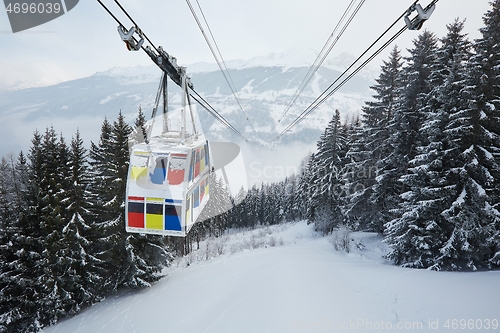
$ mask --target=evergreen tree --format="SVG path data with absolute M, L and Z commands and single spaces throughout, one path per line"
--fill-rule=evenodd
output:
M 157 236 L 130 235 L 125 232 L 125 224 L 124 209 L 129 160 L 129 140 L 132 130 L 120 112 L 118 118 L 112 125 L 105 120 L 102 127 L 100 141 L 98 145 L 93 144 L 90 151 L 91 163 L 96 184 L 92 185 L 93 193 L 93 204 L 96 208 L 95 213 L 99 221 L 96 227 L 101 237 L 93 241 L 100 245 L 96 257 L 101 263 L 103 286 L 103 294 L 116 291 L 118 287 L 123 286 L 134 288 L 149 287 L 150 283 L 156 281 L 161 277 L 160 273 L 161 269 L 166 263 L 168 255 L 165 251 L 163 239 Z
M 366 176 L 363 183 L 363 189 L 351 197 L 347 206 L 347 218 L 351 223 L 375 232 L 383 232 L 385 223 L 388 219 L 390 210 L 394 208 L 394 180 L 392 176 L 394 169 L 389 163 L 393 148 L 389 140 L 390 134 L 389 125 L 393 119 L 395 111 L 399 104 L 403 88 L 402 59 L 399 49 L 395 46 L 390 55 L 388 61 L 384 61 L 381 67 L 381 72 L 376 84 L 370 88 L 375 91 L 374 100 L 366 103 L 362 110 L 362 127 L 356 139 L 360 143 L 356 144 L 360 147 L 355 158 L 356 164 L 352 167 L 353 171 L 362 171 Z
M 65 264 L 59 259 L 60 251 L 64 250 L 65 244 L 61 242 L 63 229 L 66 221 L 66 193 L 64 185 L 68 168 L 68 148 L 64 141 L 59 140 L 53 128 L 48 128 L 45 133 L 41 147 L 43 153 L 42 168 L 42 177 L 38 193 L 41 209 L 41 214 L 40 218 L 42 231 L 41 245 L 43 250 L 42 257 L 38 264 L 43 273 L 38 279 L 42 288 L 43 300 L 39 305 L 39 310 L 42 315 L 41 322 L 44 326 L 52 325 L 59 319 L 65 316 L 65 301 L 71 298 L 71 293 L 68 287 L 64 282 Z
M 244 202 L 245 206 L 245 211 L 247 211 L 246 222 L 242 227 L 254 227 L 258 223 L 258 219 L 260 208 L 260 204 L 259 197 L 260 199 L 260 194 L 259 190 L 255 184 L 250 190 Z
M 368 140 L 365 136 L 365 128 L 361 126 L 359 119 L 356 119 L 354 123 L 349 126 L 347 138 L 349 143 L 349 149 L 346 156 L 347 161 L 342 172 L 343 182 L 344 180 L 343 191 L 345 195 L 342 201 L 342 210 L 345 222 L 354 229 L 359 230 L 371 229 L 373 222 L 372 218 L 373 214 L 376 210 L 370 203 L 369 199 L 372 192 L 372 188 L 376 174 L 374 171 L 375 167 L 369 164 L 372 162 L 371 155 L 367 148 L 367 144 Z
M 460 172 L 460 186 L 461 194 L 446 213 L 449 220 L 454 224 L 455 228 L 442 251 L 444 260 L 451 261 L 463 269 L 476 269 L 500 264 L 499 243 L 500 235 L 498 231 L 500 223 L 499 202 L 500 174 L 499 160 L 500 144 L 500 60 L 499 49 L 500 38 L 497 31 L 500 26 L 500 1 L 492 1 L 492 7 L 484 16 L 485 27 L 481 29 L 482 37 L 474 42 L 473 46 L 475 51 L 469 62 L 467 79 L 463 93 L 468 103 L 463 105 L 459 111 L 452 115 L 449 132 L 454 135 L 452 139 L 456 142 L 461 156 L 459 168 Z
M 101 128 L 100 140 L 98 145 L 92 144 L 90 154 L 95 183 L 92 187 L 94 199 L 93 206 L 96 207 L 95 213 L 98 219 L 98 227 L 100 239 L 93 240 L 101 246 L 97 258 L 102 262 L 104 275 L 102 287 L 104 293 L 114 292 L 120 286 L 126 282 L 124 277 L 130 265 L 126 249 L 126 237 L 123 207 L 125 199 L 125 193 L 128 168 L 128 137 L 131 132 L 130 127 L 126 123 L 120 111 L 118 118 L 112 125 L 105 119 Z
M 299 176 L 295 174 L 288 177 L 284 180 L 282 185 L 283 187 L 284 198 L 283 207 L 283 212 L 285 221 L 295 221 L 301 218 L 301 211 L 299 202 L 305 199 L 305 197 L 302 197 L 299 188 Z
M 91 200 L 88 190 L 90 182 L 87 164 L 87 154 L 78 130 L 76 136 L 72 139 L 67 160 L 68 169 L 64 169 L 63 174 L 67 174 L 65 193 L 67 202 L 66 208 L 67 214 L 62 232 L 62 236 L 57 256 L 63 272 L 59 277 L 62 288 L 68 291 L 69 295 L 64 301 L 63 307 L 65 315 L 73 315 L 100 299 L 96 286 L 101 282 L 100 277 L 96 271 L 100 262 L 94 255 L 92 239 L 93 231 L 89 204 Z
M 138 110 L 138 114 L 136 119 L 134 123 L 134 127 L 132 133 L 131 137 L 130 135 L 131 140 L 130 144 L 133 144 L 145 142 L 146 137 L 147 139 L 146 120 L 144 114 L 141 107 L 139 106 Z
M 313 153 L 308 156 L 307 160 L 303 160 L 301 171 L 299 183 L 299 189 L 305 197 L 302 205 L 303 213 L 303 217 L 307 219 L 307 220 L 312 223 L 315 212 L 315 208 L 312 199 L 317 187 L 317 180 L 318 174 L 316 171 L 315 154 Z
M 464 103 L 460 93 L 464 85 L 465 65 L 469 57 L 470 43 L 462 33 L 463 23 L 458 20 L 448 26 L 448 35 L 441 40 L 442 44 L 437 53 L 438 58 L 429 79 L 433 88 L 427 96 L 427 104 L 423 110 L 425 117 L 421 132 L 428 140 L 417 148 L 418 153 L 415 158 L 409 161 L 409 174 L 402 176 L 401 181 L 409 190 L 402 195 L 403 202 L 401 207 L 402 215 L 391 223 L 389 238 L 392 249 L 390 255 L 396 263 L 411 267 L 441 269 L 457 269 L 456 259 L 446 262 L 443 248 L 452 235 L 454 228 L 453 223 L 447 219 L 445 211 L 450 208 L 454 201 L 460 197 L 462 189 L 459 185 L 460 176 L 456 171 L 460 155 L 456 145 L 456 140 L 450 136 L 448 129 L 451 114 L 460 108 Z
M 158 281 L 162 276 L 161 271 L 173 257 L 166 250 L 161 236 L 151 235 L 144 235 L 138 234 L 136 235 L 127 235 L 125 242 L 125 248 L 127 255 L 127 264 L 124 273 L 124 286 L 129 288 L 136 289 L 147 287 L 151 287 L 151 283 Z
M 9 240 L 9 249 L 15 255 L 9 261 L 8 272 L 3 272 L 0 291 L 1 299 L 0 310 L 6 321 L 2 321 L 2 331 L 9 332 L 37 332 L 43 326 L 41 322 L 43 315 L 39 309 L 40 301 L 44 299 L 43 286 L 40 285 L 39 279 L 43 273 L 43 268 L 41 264 L 43 247 L 42 248 L 41 209 L 39 191 L 39 185 L 42 179 L 42 169 L 43 159 L 42 142 L 43 136 L 35 131 L 27 161 L 21 154 L 16 165 L 18 184 L 16 190 L 19 200 L 19 206 L 14 205 L 18 212 L 12 230 L 12 236 Z
M 23 314 L 18 311 L 19 301 L 13 293 L 14 290 L 22 288 L 18 283 L 16 276 L 19 272 L 18 268 L 13 264 L 17 261 L 16 251 L 20 249 L 17 247 L 16 238 L 19 232 L 17 227 L 16 194 L 16 178 L 14 162 L 12 156 L 9 160 L 2 158 L 0 165 L 0 229 L 2 232 L 0 235 L 0 332 L 6 332 L 13 330 L 12 322 L 17 322 Z
M 407 245 L 411 246 L 411 237 L 404 236 L 408 230 L 408 225 L 401 218 L 411 207 L 400 206 L 403 194 L 408 191 L 407 185 L 402 181 L 409 172 L 410 163 L 418 154 L 417 147 L 427 144 L 427 139 L 421 131 L 425 115 L 426 99 L 431 89 L 429 78 L 436 63 L 437 45 L 437 38 L 428 31 L 424 31 L 414 42 L 414 48 L 409 50 L 411 56 L 407 58 L 407 66 L 402 70 L 406 78 L 405 87 L 400 100 L 394 112 L 394 116 L 389 125 L 391 133 L 389 140 L 392 150 L 391 154 L 383 160 L 381 171 L 383 177 L 379 177 L 377 195 L 386 190 L 383 203 L 388 212 L 387 219 L 395 218 L 386 224 L 387 241 L 393 251 L 388 256 L 398 263 L 405 262 L 405 258 L 400 258 L 399 248 L 403 249 Z
M 347 145 L 347 140 L 345 135 L 345 131 L 340 122 L 340 114 L 337 110 L 318 143 L 318 151 L 314 159 L 314 172 L 313 179 L 314 191 L 311 198 L 311 205 L 314 211 L 313 220 L 315 223 L 318 216 L 330 215 L 338 219 L 326 224 L 318 220 L 320 224 L 316 224 L 317 229 L 326 234 L 332 231 L 336 224 L 340 223 L 341 213 L 341 197 L 343 193 L 341 172 L 343 169 L 346 161 Z
M 101 127 L 101 133 L 98 145 L 91 142 L 91 147 L 89 152 L 92 181 L 90 185 L 92 213 L 95 217 L 95 222 L 96 232 L 91 239 L 97 253 L 96 257 L 100 260 L 100 268 L 102 272 L 100 289 L 99 293 L 103 295 L 109 294 L 117 290 L 120 285 L 120 273 L 123 268 L 123 262 L 126 258 L 125 245 L 124 241 L 118 239 L 126 237 L 119 227 L 119 222 L 115 221 L 119 218 L 120 211 L 117 208 L 117 204 L 116 191 L 112 191 L 116 185 L 114 183 L 117 177 L 115 168 L 115 150 L 116 146 L 113 145 L 113 126 L 105 119 Z
M 484 15 L 483 19 L 485 26 L 479 30 L 483 36 L 474 42 L 475 55 L 471 59 L 468 86 L 466 93 L 471 102 L 468 110 L 473 118 L 473 137 L 474 149 L 469 156 L 475 155 L 479 163 L 475 167 L 471 166 L 469 171 L 475 181 L 479 186 L 477 187 L 480 194 L 486 194 L 481 201 L 476 203 L 487 217 L 486 221 L 482 219 L 481 224 L 487 226 L 485 234 L 475 240 L 484 252 L 484 256 L 488 256 L 488 252 L 493 251 L 493 258 L 489 261 L 496 265 L 500 265 L 500 205 L 500 61 L 500 36 L 498 32 L 500 28 L 500 0 L 493 0 L 489 11 Z M 468 234 L 472 234 L 464 227 L 464 237 L 469 238 Z M 482 236 L 486 238 L 486 244 L 481 241 Z
M 101 127 L 101 132 L 98 144 L 91 142 L 91 147 L 89 153 L 89 157 L 90 173 L 93 180 L 90 185 L 90 188 L 92 212 L 95 216 L 96 221 L 106 221 L 113 215 L 109 204 L 115 196 L 109 190 L 113 184 L 114 179 L 112 162 L 114 161 L 114 155 L 112 143 L 112 126 L 106 118 L 105 118 Z

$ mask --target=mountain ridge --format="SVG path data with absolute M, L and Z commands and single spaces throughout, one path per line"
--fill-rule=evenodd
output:
M 31 136 L 35 129 L 41 130 L 52 125 L 67 136 L 73 135 L 78 127 L 85 140 L 98 140 L 101 123 L 106 115 L 113 120 L 121 109 L 128 122 L 132 123 L 140 106 L 148 118 L 152 109 L 161 73 L 155 65 L 145 66 L 140 65 L 128 68 L 117 67 L 82 78 L 50 86 L 0 92 L 0 121 L 7 125 L 0 138 L 5 143 L 0 151 L 3 156 L 10 151 L 27 150 L 30 144 Z M 276 63 L 283 59 L 277 56 L 255 60 L 253 64 L 233 63 L 228 65 L 230 73 L 237 90 L 242 105 L 251 120 L 247 122 L 220 70 L 204 71 L 200 66 L 189 74 L 196 90 L 232 124 L 252 140 L 266 146 L 298 113 L 306 107 L 342 73 L 336 69 L 321 67 L 281 124 L 277 121 L 290 102 L 293 95 L 309 68 L 305 66 L 297 67 L 271 66 L 272 62 Z M 284 138 L 282 142 L 315 142 L 336 108 L 340 110 L 346 118 L 358 113 L 364 103 L 371 95 L 369 88 L 373 81 L 362 76 L 356 76 L 328 101 Z M 217 125 L 215 119 L 198 107 L 198 111 L 203 128 L 209 139 L 236 140 L 228 131 Z M 169 82 L 169 107 L 176 108 L 180 106 L 180 89 Z

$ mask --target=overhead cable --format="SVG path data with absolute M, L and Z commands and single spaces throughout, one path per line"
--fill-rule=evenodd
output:
M 325 43 L 323 47 L 300 84 L 297 88 L 290 103 L 278 120 L 279 123 L 288 112 L 295 103 L 296 101 L 315 74 L 319 69 L 345 31 L 362 6 L 366 0 L 362 0 L 358 5 L 348 20 L 344 25 L 342 29 L 333 42 L 331 42 L 340 26 L 354 5 L 357 0 L 351 0 L 351 1 L 347 8 L 328 39 Z
M 190 86 L 190 89 L 193 94 L 189 95 L 197 102 L 224 126 L 229 129 L 248 142 L 248 139 L 231 124 L 214 108 L 200 95 L 192 88 Z M 120 26 L 124 26 L 121 22 L 109 9 L 101 0 L 97 0 L 106 11 Z M 139 28 L 137 24 L 119 2 L 118 0 L 113 0 L 134 25 L 139 31 Z M 160 55 L 161 53 L 146 35 L 141 30 L 141 35 L 146 39 L 153 49 L 155 49 Z M 145 46 L 140 46 L 145 51 L 146 51 Z
M 339 81 L 384 37 L 407 13 L 406 10 L 402 15 L 383 32 L 354 62 L 326 89 L 293 121 L 278 135 L 276 139 L 280 138 L 293 127 L 306 118 L 311 113 L 315 110 L 329 98 L 362 69 L 395 40 L 407 29 L 406 25 L 402 28 L 367 59 L 333 89 L 331 88 Z M 429 8 L 437 3 L 440 0 L 435 0 L 426 8 Z M 416 0 L 413 5 L 414 5 L 419 1 Z
M 201 22 L 199 19 L 197 14 L 190 1 L 191 0 L 185 0 L 206 42 L 216 62 L 228 85 L 240 109 L 244 115 L 246 120 L 250 123 L 250 120 L 242 105 L 239 97 L 237 93 L 237 90 L 231 76 L 220 50 L 204 13 L 198 0 L 195 0 L 197 4 L 206 26 L 213 41 L 215 46 L 215 50 L 212 45 L 208 36 L 205 31 Z

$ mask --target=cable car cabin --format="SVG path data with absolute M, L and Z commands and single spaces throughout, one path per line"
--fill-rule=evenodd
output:
M 137 144 L 132 147 L 127 183 L 126 206 L 126 232 L 176 236 L 185 237 L 201 213 L 209 198 L 209 176 L 211 167 L 208 141 L 199 140 L 183 144 L 169 142 L 160 138 L 159 141 Z

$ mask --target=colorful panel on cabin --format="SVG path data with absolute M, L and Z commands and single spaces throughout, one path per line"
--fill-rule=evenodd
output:
M 127 223 L 128 227 L 139 228 L 144 228 L 144 219 L 145 215 L 144 198 L 140 197 L 129 197 L 128 208 Z
M 199 185 L 195 190 L 193 194 L 194 206 L 195 208 L 199 206 L 200 202 L 200 194 Z
M 205 162 L 206 166 L 208 166 L 209 168 L 210 164 L 209 153 L 208 146 L 209 145 L 205 144 L 205 150 L 204 148 L 205 154 Z
M 186 160 L 187 154 L 172 154 L 169 165 L 168 174 L 168 181 L 170 185 L 180 185 L 184 180 L 185 174 Z
M 182 231 L 181 221 L 182 207 L 182 206 L 167 204 L 165 206 L 165 230 L 180 231 Z M 170 201 L 171 200 L 166 200 L 166 202 Z
M 194 172 L 195 158 L 195 154 L 194 150 L 191 154 L 190 164 L 189 177 L 189 181 L 192 181 L 194 178 Z
M 200 173 L 200 149 L 197 149 L 195 155 L 195 167 L 194 178 L 198 177 L 198 176 Z
M 205 156 L 205 147 L 202 147 L 200 153 L 200 173 L 202 173 L 205 169 L 205 163 L 206 165 Z
M 163 198 L 148 198 L 146 205 L 146 228 L 150 229 L 159 230 L 163 230 L 164 226 L 163 219 Z
M 131 170 L 131 174 L 130 177 L 135 180 L 137 180 L 140 178 L 147 176 L 147 169 L 146 167 L 142 167 L 132 166 Z
M 163 184 L 166 178 L 167 172 L 167 162 L 168 164 L 167 158 L 159 158 L 156 160 L 156 164 L 153 173 L 150 173 L 150 179 L 153 184 L 157 184 L 159 185 Z

